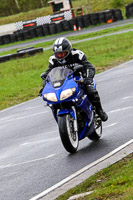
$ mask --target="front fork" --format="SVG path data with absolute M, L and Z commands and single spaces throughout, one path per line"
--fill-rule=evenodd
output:
M 74 131 L 77 132 L 78 132 L 78 126 L 77 119 L 77 115 L 76 110 L 74 106 L 72 106 L 72 109 L 74 113 L 74 119 L 73 117 L 74 121 Z

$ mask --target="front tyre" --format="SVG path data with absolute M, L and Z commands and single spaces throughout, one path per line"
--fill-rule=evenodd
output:
M 68 152 L 73 153 L 77 151 L 78 145 L 79 144 L 78 137 L 78 133 L 74 131 L 74 120 L 70 114 L 66 114 L 68 115 L 63 115 L 58 117 L 58 121 L 59 131 L 61 139 L 62 142 L 64 147 Z

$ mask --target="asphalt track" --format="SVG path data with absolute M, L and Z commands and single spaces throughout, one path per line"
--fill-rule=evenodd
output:
M 86 138 L 80 142 L 79 148 L 77 153 L 73 155 L 68 154 L 64 149 L 61 143 L 57 125 L 53 118 L 52 114 L 49 108 L 46 107 L 42 99 L 38 97 L 38 98 L 4 110 L 0 112 L 0 180 L 0 200 L 28 200 L 44 191 L 90 164 L 94 162 L 132 139 L 133 100 L 133 92 L 132 88 L 133 82 L 133 61 L 129 62 L 107 71 L 100 74 L 96 75 L 96 79 L 97 87 L 99 91 L 104 109 L 106 110 L 109 116 L 109 120 L 103 124 L 103 136 L 99 142 L 92 142 Z

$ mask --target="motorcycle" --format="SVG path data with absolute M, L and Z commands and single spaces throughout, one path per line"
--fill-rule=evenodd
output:
M 69 153 L 73 153 L 77 151 L 79 143 L 79 141 L 87 137 L 91 140 L 95 141 L 99 140 L 102 134 L 102 121 L 98 116 L 94 108 L 91 104 L 85 92 L 84 80 L 82 75 L 79 71 L 84 67 L 78 65 L 74 67 L 74 70 L 68 69 L 70 68 L 60 67 L 60 66 L 52 69 L 47 77 L 45 86 L 42 92 L 42 96 L 44 101 L 46 101 L 48 106 L 52 109 L 53 115 L 58 125 L 59 129 L 60 137 L 64 147 Z M 94 87 L 96 87 L 95 82 L 94 83 Z

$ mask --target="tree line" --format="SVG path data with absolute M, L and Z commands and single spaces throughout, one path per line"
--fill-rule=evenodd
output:
M 21 12 L 25 12 L 39 8 L 41 8 L 49 5 L 46 3 L 50 0 L 0 0 L 0 17 L 13 15 Z

